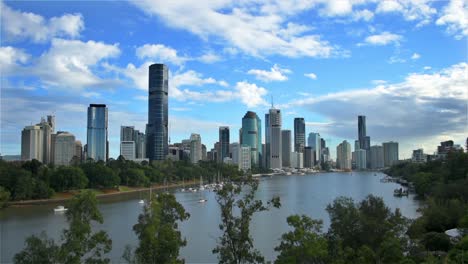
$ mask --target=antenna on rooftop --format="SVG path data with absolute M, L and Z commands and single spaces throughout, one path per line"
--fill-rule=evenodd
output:
M 273 110 L 274 106 L 273 95 L 271 95 L 271 107 Z

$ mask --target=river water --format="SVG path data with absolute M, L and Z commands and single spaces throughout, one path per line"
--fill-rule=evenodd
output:
M 339 196 L 347 196 L 359 201 L 371 194 L 383 197 L 386 204 L 392 209 L 400 208 L 403 215 L 410 218 L 415 218 L 419 215 L 417 211 L 419 204 L 412 196 L 399 198 L 393 196 L 393 189 L 401 187 L 397 184 L 379 182 L 385 175 L 380 173 L 366 172 L 354 172 L 352 173 L 321 173 L 302 176 L 274 176 L 270 178 L 261 178 L 257 198 L 265 201 L 275 196 L 280 196 L 282 205 L 280 209 L 274 209 L 254 215 L 251 230 L 255 246 L 265 256 L 266 260 L 274 260 L 277 254 L 274 249 L 279 243 L 280 235 L 289 230 L 286 221 L 287 216 L 294 214 L 305 214 L 313 218 L 324 220 L 324 229 L 329 227 L 329 219 L 325 207 Z M 217 263 L 217 256 L 211 253 L 220 234 L 218 227 L 220 219 L 218 206 L 213 192 L 209 191 L 198 193 L 181 192 L 175 191 L 176 198 L 191 215 L 188 221 L 183 222 L 180 226 L 183 235 L 187 240 L 187 246 L 181 249 L 181 254 L 185 259 L 187 263 Z M 24 247 L 24 241 L 26 237 L 44 231 L 58 241 L 61 232 L 67 225 L 64 214 L 57 214 L 53 212 L 54 205 L 42 205 L 20 208 L 8 208 L 0 212 L 0 263 L 10 263 L 16 253 Z M 121 258 L 125 245 L 135 246 L 137 242 L 136 237 L 132 230 L 132 226 L 137 222 L 138 216 L 142 211 L 142 205 L 138 203 L 139 199 L 144 198 L 145 193 L 135 193 L 109 198 L 100 202 L 99 208 L 104 218 L 104 223 L 96 227 L 107 231 L 113 241 L 113 245 L 110 257 L 113 263 L 123 262 Z M 197 203 L 202 198 L 208 199 L 207 203 Z

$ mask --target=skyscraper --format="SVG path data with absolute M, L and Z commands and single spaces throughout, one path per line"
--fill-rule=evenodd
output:
M 314 166 L 315 154 L 314 149 L 310 146 L 308 146 L 304 148 L 304 151 L 303 156 L 304 160 L 303 164 L 304 168 L 313 168 Z
M 267 129 L 266 145 L 267 153 L 267 163 L 272 170 L 276 168 L 280 169 L 282 166 L 282 153 L 281 130 L 282 121 L 281 116 L 281 110 L 273 108 L 269 110 L 269 114 L 267 114 L 268 120 L 266 129 Z
M 337 158 L 336 163 L 338 168 L 345 170 L 350 170 L 351 168 L 351 145 L 345 140 L 337 146 Z
M 108 156 L 108 110 L 105 104 L 91 104 L 88 108 L 87 129 L 87 158 L 91 158 L 95 160 L 106 160 Z
M 120 141 L 134 141 L 134 126 L 121 126 Z
M 230 132 L 229 127 L 225 126 L 221 126 L 220 128 L 219 126 L 219 137 L 220 149 L 218 157 L 219 158 L 218 162 L 222 163 L 224 160 L 224 158 L 229 157 L 229 152 L 230 136 Z
M 315 133 L 311 132 L 313 133 L 309 133 L 308 142 L 308 146 L 312 147 L 312 148 L 314 152 L 314 164 L 320 164 L 321 154 L 321 138 L 319 133 Z
M 371 146 L 370 151 L 370 164 L 371 164 L 370 168 L 375 169 L 383 168 L 384 166 L 384 160 L 383 147 L 378 145 L 373 145 L 375 146 Z
M 199 134 L 196 134 L 192 133 L 190 139 L 190 158 L 191 162 L 195 164 L 199 162 L 198 161 L 202 160 L 202 149 L 201 138 Z
M 262 141 L 261 122 L 256 113 L 249 110 L 242 119 L 242 128 L 241 141 L 241 145 L 245 145 L 250 147 L 251 155 L 252 163 L 251 161 L 252 167 L 256 166 L 260 166 L 262 162 Z
M 81 163 L 83 160 L 83 149 L 81 141 L 77 140 L 76 142 L 75 140 L 75 154 L 74 154 L 77 159 L 77 161 Z
M 43 163 L 43 132 L 39 126 L 27 126 L 22 130 L 21 139 L 21 160 L 30 160 L 35 159 Z
M 151 160 L 164 160 L 168 153 L 168 69 L 166 65 L 162 64 L 153 64 L 149 66 L 149 89 L 148 112 L 148 123 L 146 128 L 147 142 L 147 157 Z
M 55 144 L 54 149 L 55 147 L 54 156 L 54 164 L 59 166 L 60 165 L 65 165 L 65 166 L 69 165 L 72 159 L 75 155 L 76 151 L 75 137 L 73 134 L 66 132 L 57 132 L 57 134 L 55 140 Z
M 367 151 L 366 152 L 367 167 L 370 167 L 370 138 L 366 133 L 366 117 L 359 114 L 358 119 L 358 134 L 359 148 Z
M 399 157 L 398 142 L 394 142 L 392 141 L 390 142 L 384 142 L 383 144 L 383 148 L 384 166 L 387 166 L 385 167 L 391 166 L 396 163 L 399 159 Z
M 356 161 L 356 167 L 358 170 L 362 170 L 367 168 L 366 153 L 366 151 L 362 149 L 359 149 L 355 151 Z
M 291 167 L 291 151 L 292 153 L 291 144 L 291 130 L 283 130 L 281 131 L 282 143 L 282 166 L 285 167 Z
M 304 118 L 295 118 L 294 121 L 294 151 L 297 152 L 303 152 L 305 145 L 305 123 Z

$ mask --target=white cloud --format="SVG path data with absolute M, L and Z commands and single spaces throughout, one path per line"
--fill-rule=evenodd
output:
M 360 20 L 369 21 L 373 19 L 374 15 L 375 14 L 371 11 L 367 9 L 362 10 L 356 11 L 355 11 L 353 15 L 353 20 L 357 21 Z
M 338 49 L 322 39 L 319 34 L 304 34 L 304 26 L 298 24 L 288 25 L 286 19 L 288 15 L 292 15 L 311 7 L 314 3 L 288 3 L 281 1 L 268 3 L 215 1 L 207 2 L 181 1 L 174 2 L 169 5 L 158 1 L 145 0 L 132 2 L 137 6 L 150 15 L 156 15 L 163 21 L 171 27 L 184 29 L 206 40 L 212 38 L 226 42 L 227 46 L 240 50 L 249 55 L 258 56 L 277 54 L 289 57 L 331 57 Z M 276 32 L 286 32 L 280 35 Z
M 30 39 L 34 42 L 39 43 L 45 42 L 55 37 L 65 37 L 76 38 L 80 36 L 80 32 L 84 29 L 84 22 L 81 14 L 65 14 L 59 17 L 54 17 L 47 19 L 42 16 L 33 13 L 14 10 L 6 5 L 4 2 L 0 2 L 0 8 L 2 12 L 2 29 L 5 33 L 5 39 L 9 41 L 21 40 L 26 39 Z
M 447 32 L 456 36 L 454 37 L 461 40 L 464 36 L 468 36 L 468 2 L 463 0 L 451 0 L 444 8 L 441 17 L 437 18 L 436 25 L 443 26 L 447 26 Z
M 430 70 L 433 68 L 429 66 L 425 66 L 424 65 L 423 70 Z
M 437 14 L 437 10 L 430 5 L 431 1 L 429 0 L 415 0 L 411 1 L 403 0 L 383 0 L 385 1 L 380 1 L 376 9 L 376 13 L 391 13 L 389 12 L 397 13 L 401 13 L 406 21 L 420 21 L 417 26 L 421 26 L 427 24 L 431 21 L 433 15 Z
M 174 75 L 170 80 L 173 85 L 177 87 L 184 86 L 202 86 L 208 84 L 216 84 L 222 86 L 227 86 L 228 84 L 224 81 L 218 81 L 211 77 L 205 78 L 203 78 L 203 75 L 195 71 L 191 70 L 190 70 L 183 73 Z
M 39 77 L 43 83 L 49 86 L 54 86 L 63 89 L 81 89 L 92 86 L 105 86 L 116 82 L 102 79 L 95 74 L 93 70 L 99 62 L 109 58 L 119 57 L 120 51 L 118 44 L 111 45 L 101 42 L 90 41 L 84 42 L 76 40 L 52 39 L 51 48 L 39 57 L 36 64 L 32 66 L 31 73 Z
M 341 138 L 351 139 L 356 138 L 356 116 L 364 113 L 367 117 L 368 132 L 373 143 L 392 140 L 400 141 L 400 148 L 409 153 L 414 144 L 424 145 L 431 142 L 434 147 L 438 142 L 439 137 L 452 138 L 456 141 L 460 142 L 466 138 L 466 102 L 468 98 L 468 63 L 460 63 L 431 74 L 423 73 L 417 73 L 409 74 L 403 82 L 391 84 L 382 83 L 371 89 L 352 90 L 311 97 L 305 99 L 292 101 L 287 107 L 292 108 L 302 107 L 323 117 L 332 125 L 322 128 L 321 132 Z
M 413 53 L 413 55 L 411 57 L 412 60 L 416 60 L 420 58 L 421 57 L 420 54 L 416 53 Z
M 182 56 L 177 55 L 177 50 L 174 49 L 161 44 L 146 44 L 141 46 L 136 49 L 136 54 L 138 58 L 143 59 L 149 59 L 161 62 L 162 63 L 172 63 L 176 65 L 182 65 L 185 61 L 189 60 L 189 58 Z
M 238 92 L 237 96 L 240 97 L 241 101 L 248 107 L 252 107 L 261 106 L 267 105 L 267 103 L 263 98 L 263 96 L 267 94 L 267 90 L 265 88 L 257 86 L 256 84 L 250 83 L 244 81 L 242 82 L 237 82 L 235 88 Z
M 402 35 L 395 34 L 388 32 L 384 32 L 380 34 L 377 34 L 366 37 L 365 42 L 366 43 L 370 45 L 386 45 L 394 43 L 395 44 L 399 44 L 400 40 L 402 39 Z
M 312 73 L 307 73 L 305 74 L 304 75 L 304 76 L 309 78 L 313 80 L 316 80 L 317 78 L 316 74 Z
M 388 60 L 387 62 L 390 64 L 401 63 L 405 63 L 406 61 L 406 60 L 395 55 L 393 56 L 391 56 Z
M 284 81 L 288 80 L 287 74 L 291 74 L 291 70 L 287 69 L 284 69 L 280 68 L 276 63 L 269 71 L 265 70 L 256 69 L 252 69 L 247 72 L 248 74 L 253 75 L 259 80 L 266 82 L 275 81 Z
M 221 57 L 214 53 L 210 51 L 211 52 L 208 52 L 199 57 L 198 60 L 204 63 L 206 63 L 208 64 L 217 62 L 221 60 Z
M 10 46 L 0 47 L 0 71 L 2 78 L 8 75 L 17 74 L 20 67 L 29 61 L 31 56 L 20 49 L 15 48 Z

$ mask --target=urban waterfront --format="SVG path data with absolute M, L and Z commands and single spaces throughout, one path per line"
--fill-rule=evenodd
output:
M 273 260 L 276 255 L 274 247 L 278 245 L 281 234 L 287 231 L 286 217 L 292 214 L 305 214 L 316 219 L 323 219 L 325 229 L 329 224 L 328 215 L 324 208 L 339 196 L 347 196 L 352 198 L 357 202 L 363 199 L 370 194 L 383 197 L 385 202 L 391 209 L 400 208 L 403 215 L 410 218 L 418 217 L 417 209 L 420 203 L 412 196 L 400 198 L 393 196 L 393 191 L 399 184 L 379 182 L 385 175 L 381 173 L 367 172 L 353 172 L 351 173 L 320 173 L 308 175 L 276 176 L 269 178 L 262 178 L 257 194 L 258 199 L 267 200 L 276 195 L 280 196 L 282 205 L 280 209 L 275 209 L 254 215 L 251 225 L 255 245 L 268 260 Z M 180 225 L 183 236 L 187 239 L 187 246 L 181 249 L 181 255 L 188 263 L 217 262 L 216 256 L 211 253 L 220 234 L 218 227 L 219 221 L 219 213 L 214 191 L 207 191 L 196 193 L 183 192 L 175 191 L 177 199 L 191 215 L 190 219 Z M 12 261 L 13 256 L 23 248 L 25 238 L 33 234 L 39 234 L 43 229 L 50 236 L 58 239 L 62 229 L 66 227 L 65 216 L 60 214 L 54 214 L 53 205 L 18 208 L 8 208 L 0 212 L 1 246 L 1 263 L 7 263 Z M 137 201 L 148 193 L 137 193 L 112 198 L 101 201 L 99 207 L 104 218 L 104 224 L 99 227 L 108 232 L 114 242 L 110 256 L 112 262 L 121 262 L 121 256 L 126 244 L 136 245 L 137 241 L 132 227 L 137 221 L 138 216 L 142 210 L 142 206 Z M 197 203 L 200 198 L 209 199 L 206 203 Z

